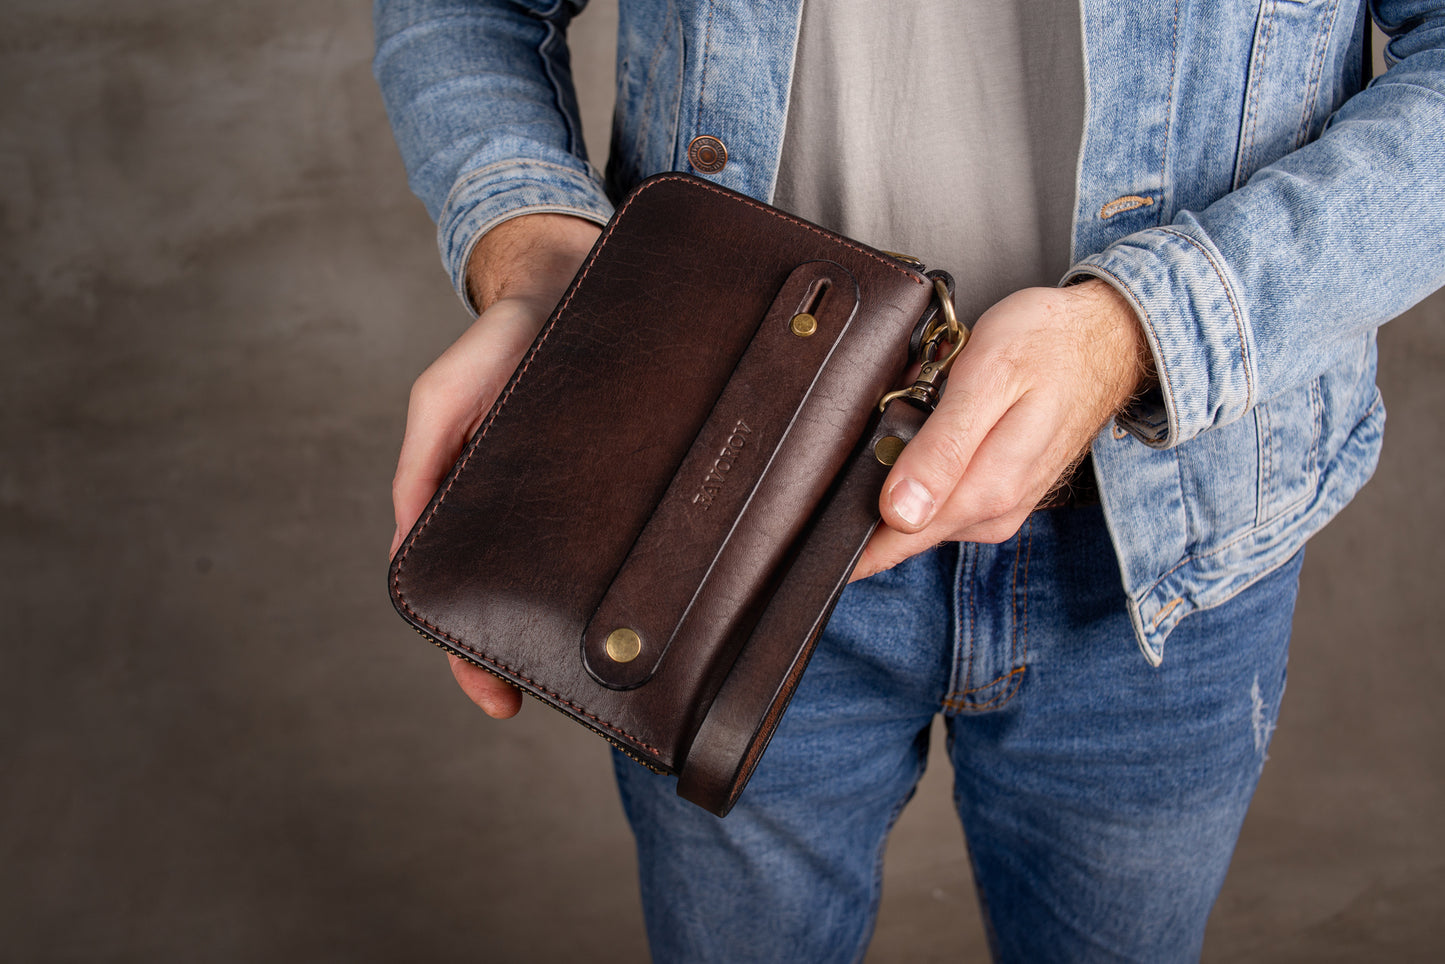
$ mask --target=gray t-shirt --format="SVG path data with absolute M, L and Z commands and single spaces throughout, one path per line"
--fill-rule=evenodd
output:
M 902 252 L 955 274 L 960 317 L 970 321 L 1004 295 L 1026 286 L 1056 284 L 1068 267 L 1078 152 L 1086 103 L 1078 4 L 1054 0 L 1017 0 L 991 3 L 926 0 L 883 6 L 872 0 L 805 0 L 774 204 L 879 248 Z

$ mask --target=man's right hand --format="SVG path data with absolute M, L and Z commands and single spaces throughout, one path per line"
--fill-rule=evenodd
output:
M 591 222 L 563 214 L 534 214 L 506 221 L 487 233 L 474 248 L 468 264 L 468 289 L 481 314 L 468 330 L 416 379 L 410 395 L 406 427 L 392 490 L 396 527 L 390 551 L 393 556 L 467 442 L 478 428 L 590 250 L 601 230 Z M 453 655 L 452 671 L 465 694 L 490 716 L 501 719 L 517 714 L 522 696 L 514 687 Z

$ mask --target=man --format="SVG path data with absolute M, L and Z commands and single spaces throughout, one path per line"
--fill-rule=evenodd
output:
M 929 1 L 887 11 L 862 1 L 623 0 L 614 147 L 605 191 L 583 155 L 565 50 L 566 2 L 379 2 L 377 71 L 414 188 L 438 220 L 443 259 L 478 321 L 415 383 L 394 491 L 399 543 L 543 322 L 622 192 L 657 170 L 687 169 L 879 246 L 908 252 L 961 278 L 960 315 L 978 320 L 935 414 L 895 464 L 879 500 L 883 521 L 747 794 L 725 821 L 674 798 L 669 781 L 622 761 L 617 776 L 638 843 L 650 943 L 657 960 L 858 960 L 872 928 L 882 841 L 921 773 L 929 722 L 945 716 L 959 804 L 995 956 L 1006 961 L 1195 958 L 1277 715 L 1302 546 L 1367 480 L 1378 453 L 1384 413 L 1374 386 L 1374 329 L 1445 282 L 1445 8 L 1425 2 L 1378 2 L 1373 13 L 1390 38 L 1387 74 L 1364 89 L 1365 10 L 1347 1 L 1249 3 L 1025 0 L 977 7 Z M 453 662 L 462 689 L 493 717 L 516 713 L 520 695 L 473 668 Z M 1085 483 L 1061 507 L 1035 509 L 1059 479 Z

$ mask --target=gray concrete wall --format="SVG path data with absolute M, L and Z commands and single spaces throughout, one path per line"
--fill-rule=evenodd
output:
M 630 849 L 600 740 L 533 704 L 508 725 L 484 720 L 454 688 L 442 658 L 393 615 L 382 584 L 391 525 L 388 491 L 410 381 L 466 324 L 435 259 L 432 227 L 408 190 L 368 70 L 370 28 L 362 2 L 10 0 L 0 11 L 0 791 L 0 958 L 19 961 L 636 961 L 644 958 Z M 1386 329 L 1381 378 L 1392 414 L 1379 478 L 1309 551 L 1283 723 L 1208 940 L 1210 961 L 1421 959 L 1438 943 L 1445 892 L 1445 723 L 1439 601 L 1445 300 L 1437 297 Z M 936 770 L 894 837 L 874 961 L 954 960 L 981 945 L 962 843 Z M 577 26 L 591 129 L 604 111 L 611 53 L 604 10 Z

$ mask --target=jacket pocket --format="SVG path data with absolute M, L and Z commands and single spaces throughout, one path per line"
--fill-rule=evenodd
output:
M 676 3 L 669 1 L 649 4 L 622 4 L 619 15 L 619 52 L 611 148 L 607 172 L 608 192 L 616 202 L 647 176 L 671 169 L 676 145 L 683 80 L 683 58 L 682 21 Z
M 1258 405 L 1254 409 L 1256 435 L 1258 476 L 1257 483 L 1256 525 L 1267 524 L 1314 496 L 1319 480 L 1319 453 L 1323 411 L 1319 380 Z
M 1233 182 L 1234 190 L 1242 187 L 1257 170 L 1304 145 L 1320 133 L 1332 105 L 1321 103 L 1322 83 L 1341 0 L 1262 0 L 1256 22 Z M 1322 85 L 1333 91 L 1333 82 Z M 1352 31 L 1353 22 L 1343 26 Z

